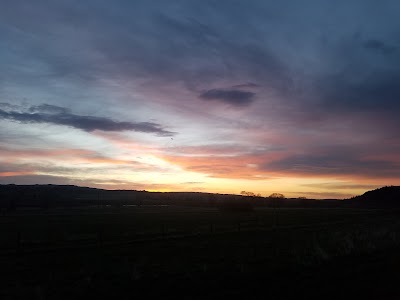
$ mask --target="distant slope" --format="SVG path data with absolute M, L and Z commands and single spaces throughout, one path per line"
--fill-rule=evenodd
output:
M 197 192 L 152 192 L 132 190 L 106 190 L 93 188 L 68 185 L 18 185 L 10 184 L 8 185 L 0 185 L 0 209 L 15 210 L 18 208 L 28 207 L 45 209 L 52 208 L 85 206 L 88 207 L 110 205 L 110 206 L 119 207 L 126 205 L 175 205 L 211 207 L 217 207 L 222 209 L 227 206 L 238 205 L 241 209 L 252 206 L 284 208 L 285 207 L 309 208 L 314 207 L 343 207 L 344 201 L 340 200 L 320 200 L 291 198 L 279 199 L 267 197 L 245 197 L 240 195 L 207 193 Z
M 365 207 L 374 208 L 400 208 L 400 186 L 388 186 L 380 188 L 364 193 L 363 195 L 357 196 L 349 200 L 353 205 L 361 206 Z

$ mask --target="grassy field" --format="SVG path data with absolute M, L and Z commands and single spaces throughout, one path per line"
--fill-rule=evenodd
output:
M 87 297 L 129 299 L 139 294 L 145 297 L 163 298 L 208 299 L 226 297 L 256 298 L 256 291 L 263 291 L 265 296 L 299 295 L 335 295 L 344 288 L 351 293 L 386 293 L 388 297 L 399 295 L 396 284 L 390 285 L 391 280 L 397 278 L 399 263 L 400 221 L 398 212 L 381 210 L 329 209 L 257 209 L 253 212 L 220 212 L 216 209 L 175 207 L 171 206 L 149 207 L 139 207 L 82 209 L 78 210 L 21 211 L 0 217 L 1 299 L 82 299 Z M 369 287 L 364 284 L 375 278 L 376 282 Z M 326 293 L 340 283 L 344 286 Z

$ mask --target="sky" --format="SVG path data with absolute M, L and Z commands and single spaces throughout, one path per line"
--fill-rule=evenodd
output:
M 167 1 L 109 0 L 0 0 L 0 184 L 71 184 L 109 189 L 133 189 L 153 191 L 189 191 L 239 194 L 243 190 L 267 196 L 277 191 L 288 197 L 326 198 L 347 198 L 381 186 L 400 184 L 400 1 L 370 0 L 307 0 L 303 1 L 231 0 L 171 0 Z

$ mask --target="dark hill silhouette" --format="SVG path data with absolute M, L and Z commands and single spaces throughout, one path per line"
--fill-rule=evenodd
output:
M 45 209 L 59 207 L 89 207 L 107 205 L 118 207 L 126 205 L 177 205 L 211 207 L 217 207 L 223 210 L 250 210 L 254 207 L 260 206 L 281 208 L 286 207 L 309 208 L 313 207 L 332 208 L 346 207 L 365 208 L 400 208 L 400 186 L 390 186 L 370 191 L 350 199 L 344 200 L 327 199 L 323 200 L 292 198 L 277 199 L 269 197 L 247 197 L 238 195 L 191 192 L 152 192 L 132 190 L 109 190 L 69 185 L 11 185 L 0 185 L 0 208 L 10 210 L 25 207 L 29 207 Z
M 253 207 L 261 206 L 270 207 L 341 207 L 344 201 L 332 200 L 294 199 L 289 198 L 281 199 L 277 199 L 269 197 L 251 197 L 229 194 L 220 194 L 196 192 L 152 192 L 132 190 L 108 190 L 70 185 L 20 185 L 10 184 L 8 185 L 0 185 L 0 208 L 12 211 L 19 208 L 28 207 L 41 209 L 69 207 L 89 207 L 109 205 L 115 207 L 120 207 L 126 205 L 176 205 L 210 207 L 217 207 L 223 210 L 229 211 L 234 210 L 252 210 Z
M 368 208 L 400 208 L 400 186 L 387 186 L 380 188 L 364 193 L 363 195 L 357 196 L 348 200 L 352 204 L 356 206 L 360 206 Z

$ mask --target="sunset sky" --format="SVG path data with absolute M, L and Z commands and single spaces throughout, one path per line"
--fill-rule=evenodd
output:
M 195 191 L 239 194 L 243 189 L 265 196 L 278 191 L 288 197 L 329 198 L 345 198 L 385 185 L 400 185 L 400 1 L 346 1 L 186 0 L 151 1 L 67 0 L 0 0 L 0 184 L 72 184 L 110 189 L 134 189 L 154 191 Z

